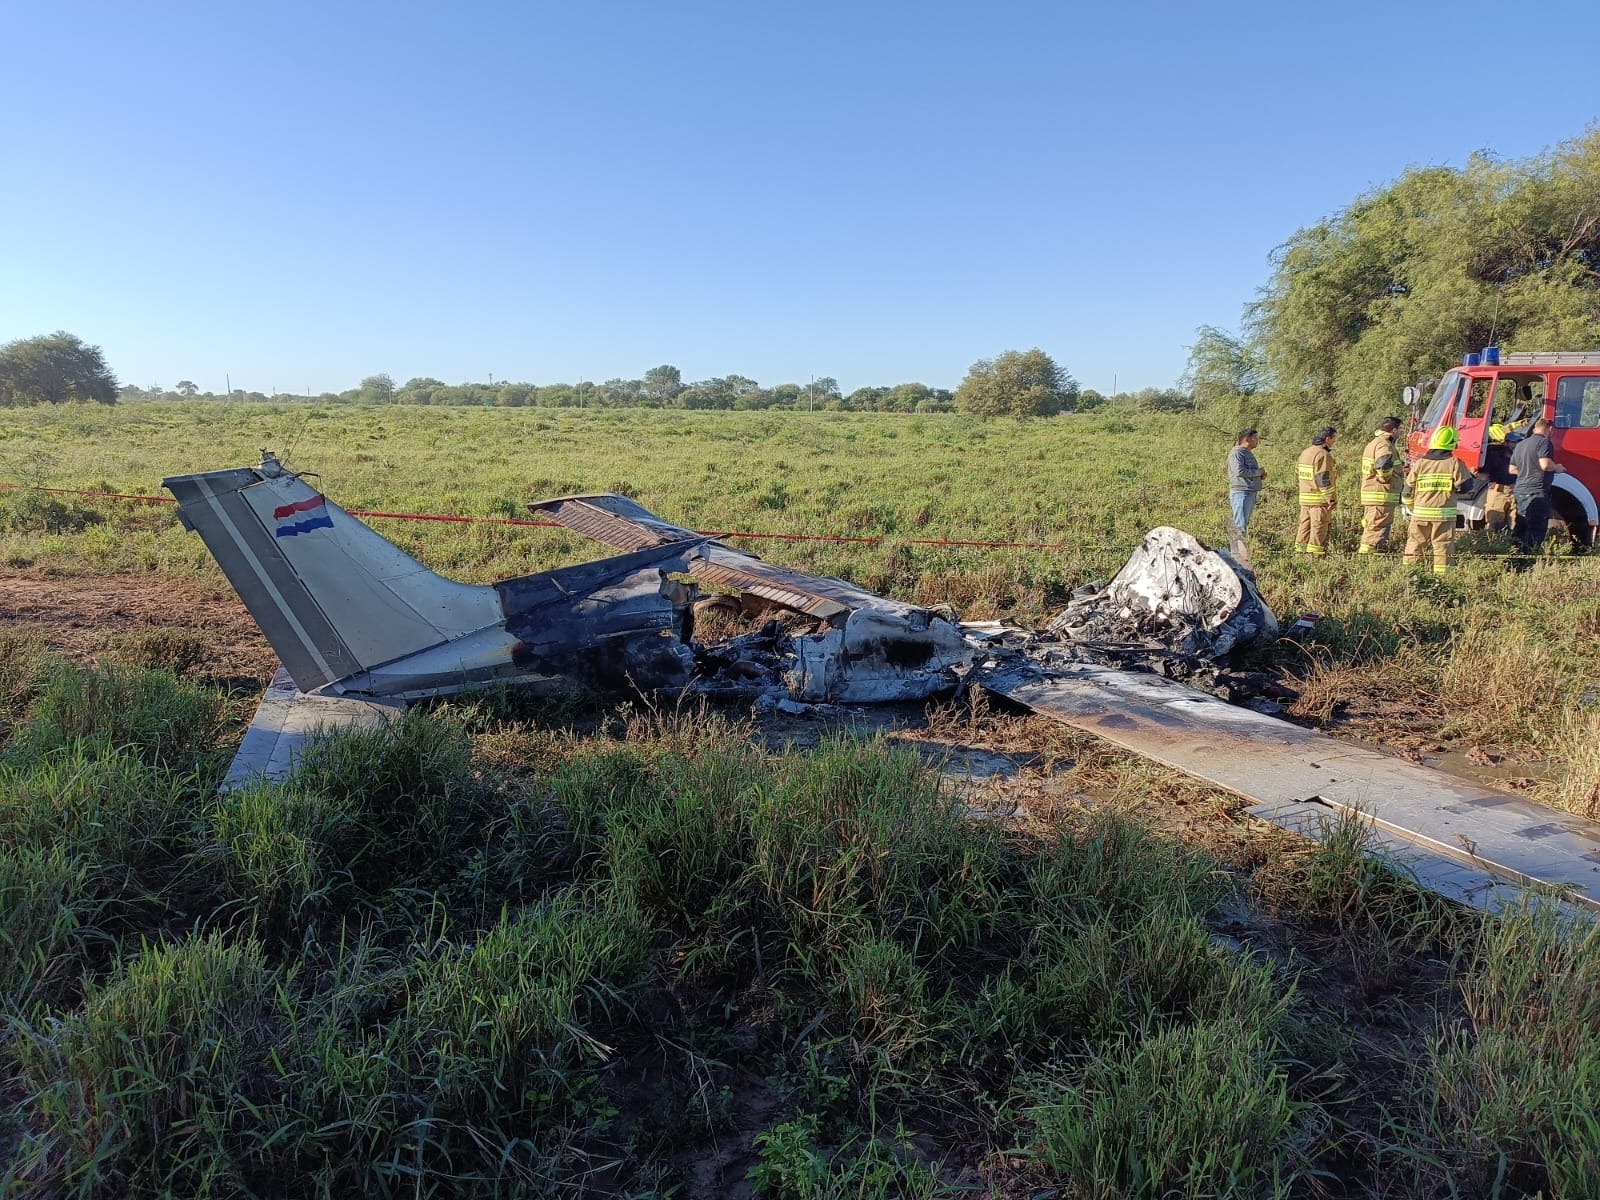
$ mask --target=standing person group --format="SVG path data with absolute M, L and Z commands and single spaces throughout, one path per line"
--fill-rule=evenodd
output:
M 1528 436 L 1510 448 L 1515 438 L 1502 424 L 1488 426 L 1484 472 L 1471 471 L 1454 454 L 1459 441 L 1455 428 L 1440 425 L 1430 436 L 1429 448 L 1404 472 L 1396 443 L 1401 424 L 1399 417 L 1383 417 L 1361 456 L 1360 495 L 1363 515 L 1359 554 L 1374 554 L 1387 549 L 1397 510 L 1404 499 L 1411 503 L 1411 518 L 1402 561 L 1419 565 L 1429 558 L 1435 576 L 1448 572 L 1456 525 L 1458 498 L 1488 482 L 1484 505 L 1491 528 L 1505 528 L 1514 504 L 1517 533 L 1524 552 L 1535 553 L 1545 537 L 1550 516 L 1551 479 L 1566 470 L 1554 460 L 1547 417 L 1536 419 Z M 1334 426 L 1320 427 L 1296 463 L 1299 511 L 1294 550 L 1321 558 L 1327 554 L 1337 496 L 1337 469 L 1331 452 L 1338 433 Z M 1266 475 L 1254 456 L 1259 437 L 1255 427 L 1240 431 L 1227 457 L 1231 522 L 1242 535 L 1248 526 Z

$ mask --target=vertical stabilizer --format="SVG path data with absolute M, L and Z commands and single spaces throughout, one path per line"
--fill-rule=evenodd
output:
M 300 690 L 308 692 L 366 670 L 501 623 L 505 617 L 494 589 L 457 583 L 432 572 L 282 467 L 268 453 L 260 466 L 170 477 L 162 482 L 175 496 L 186 524 L 199 533 Z

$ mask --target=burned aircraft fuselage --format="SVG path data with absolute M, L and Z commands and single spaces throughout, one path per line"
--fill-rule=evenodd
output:
M 163 481 L 178 499 L 182 521 L 200 534 L 302 693 L 414 699 L 498 681 L 584 687 L 604 692 L 676 690 L 688 684 L 694 660 L 686 639 L 691 591 L 671 578 L 686 570 L 685 547 L 662 547 L 482 586 L 461 584 L 433 573 L 267 456 L 259 467 L 173 477 Z
M 670 525 L 624 497 L 609 495 L 550 501 L 534 508 L 626 552 L 587 563 L 481 586 L 453 582 L 429 570 L 265 454 L 259 466 L 167 478 L 186 526 L 199 533 L 302 692 L 415 700 L 497 681 L 614 693 L 677 691 L 693 685 L 692 609 L 697 581 L 812 618 L 813 629 L 788 636 L 780 682 L 801 700 L 852 702 L 917 699 L 953 685 L 970 652 L 955 622 L 849 585 L 773 566 L 705 536 Z

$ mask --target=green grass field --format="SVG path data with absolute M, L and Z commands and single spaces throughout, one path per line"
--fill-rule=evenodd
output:
M 1589 1196 L 1600 1173 L 1600 934 L 1522 910 L 1488 920 L 1449 909 L 1364 854 L 1354 827 L 1314 849 L 1239 822 L 1236 802 L 1044 723 L 954 704 L 933 713 L 933 729 L 982 747 L 1030 746 L 1081 790 L 1014 823 L 969 820 L 966 802 L 897 739 L 825 736 L 814 749 L 772 751 L 730 712 L 568 711 L 485 696 L 410 715 L 394 732 L 334 738 L 287 785 L 216 795 L 244 699 L 191 665 L 150 652 L 202 631 L 65 658 L 34 628 L 0 636 L 0 1196 L 647 1196 L 887 1197 Z M 504 517 L 544 495 L 617 489 L 694 528 L 883 536 L 883 543 L 744 542 L 766 557 L 977 617 L 1043 618 L 1073 586 L 1111 573 L 1150 525 L 1173 524 L 1220 542 L 1225 433 L 1195 418 L 1103 413 L 1020 424 L 934 416 L 183 406 L 0 412 L 0 481 L 155 494 L 162 475 L 254 462 L 262 445 L 285 450 L 345 507 Z M 1263 447 L 1273 487 L 1251 536 L 1263 590 L 1280 615 L 1325 612 L 1312 638 L 1255 652 L 1301 690 L 1297 717 L 1415 753 L 1474 748 L 1528 776 L 1535 796 L 1595 815 L 1600 729 L 1584 689 L 1600 662 L 1596 562 L 1564 555 L 1516 568 L 1480 538 L 1445 581 L 1348 554 L 1313 563 L 1288 556 L 1293 445 Z M 12 491 L 0 493 L 0 570 L 22 578 L 108 576 L 145 588 L 221 577 L 167 508 Z M 553 529 L 373 522 L 432 567 L 467 580 L 495 579 L 594 556 L 600 548 Z M 1063 542 L 1065 550 L 986 550 L 913 545 L 929 538 Z

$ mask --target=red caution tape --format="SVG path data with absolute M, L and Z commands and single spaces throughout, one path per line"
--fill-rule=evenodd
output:
M 544 520 L 390 512 L 367 510 L 344 510 L 358 518 L 518 526 L 548 528 L 564 528 L 558 523 Z M 891 539 L 883 536 L 863 536 L 743 531 L 713 531 L 697 530 L 698 535 L 710 537 L 776 540 L 793 542 L 812 541 L 846 544 L 878 544 Z M 908 544 L 939 547 L 1006 548 L 1041 550 L 1062 550 L 1070 548 L 1067 544 L 1012 541 L 993 541 L 938 539 L 900 539 Z M 26 490 L 149 503 L 175 503 L 173 497 L 98 492 L 89 490 L 10 484 L 0 484 L 0 490 Z

